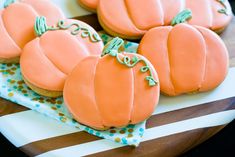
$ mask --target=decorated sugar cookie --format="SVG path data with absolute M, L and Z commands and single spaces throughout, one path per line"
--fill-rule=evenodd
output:
M 0 12 L 0 44 L 1 42 L 0 51 L 0 63 L 15 63 L 19 62 L 19 58 L 21 54 L 22 49 L 25 45 L 27 43 L 36 37 L 34 33 L 34 22 L 37 16 L 45 16 L 48 20 L 48 24 L 52 24 L 56 23 L 59 19 L 63 19 L 64 16 L 60 9 L 48 0 L 5 0 L 4 7 Z
M 157 74 L 150 62 L 141 55 L 129 53 L 119 53 L 117 51 L 123 42 L 120 38 L 115 38 L 105 46 L 102 57 L 100 56 L 90 56 L 86 58 L 79 63 L 68 77 L 66 81 L 63 95 L 64 97 L 65 103 L 69 110 L 77 121 L 81 123 L 96 129 L 101 130 L 107 129 L 111 127 L 122 127 L 131 124 L 136 124 L 148 118 L 153 112 L 159 100 L 159 86 Z
M 228 56 L 228 52 L 224 43 L 218 35 L 210 30 L 200 26 L 192 26 L 187 24 L 181 23 L 190 17 L 191 13 L 187 11 L 182 14 L 175 18 L 172 23 L 174 26 L 165 26 L 153 28 L 145 34 L 141 41 L 137 52 L 149 59 L 155 68 L 159 75 L 161 87 L 161 92 L 167 95 L 174 96 L 186 93 L 202 92 L 211 90 L 217 87 L 225 78 L 227 74 L 229 63 Z
M 227 0 L 99 0 L 98 10 L 97 11 L 100 23 L 107 32 L 114 36 L 118 36 L 123 38 L 132 39 L 139 39 L 150 29 L 157 26 L 169 25 L 174 17 L 180 12 L 186 9 L 190 9 L 192 11 L 193 17 L 187 22 L 192 25 L 197 25 L 212 29 L 213 31 L 220 32 L 230 23 L 232 16 L 231 6 Z
M 57 26 L 51 27 L 46 24 L 46 19 L 43 17 L 38 17 L 35 24 L 35 31 L 38 37 L 30 42 L 24 47 L 20 61 L 20 64 L 23 77 L 27 85 L 33 90 L 37 93 L 46 96 L 53 97 L 57 97 L 62 95 L 65 80 L 74 67 L 79 62 L 84 58 L 90 55 L 101 55 L 103 47 L 103 43 L 101 39 L 95 30 L 87 24 L 80 21 L 68 19 L 59 21 Z
M 99 0 L 77 0 L 80 5 L 84 8 L 90 11 L 95 12 L 96 12 L 96 10 Z

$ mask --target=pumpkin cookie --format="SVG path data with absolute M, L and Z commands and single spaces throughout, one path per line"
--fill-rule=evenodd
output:
M 0 12 L 0 44 L 1 42 L 0 51 L 0 63 L 18 63 L 21 52 L 24 46 L 30 41 L 36 37 L 34 31 L 34 22 L 37 16 L 45 16 L 48 20 L 48 24 L 52 24 L 56 23 L 59 19 L 63 19 L 64 16 L 60 9 L 48 0 L 21 0 L 17 1 L 13 0 L 5 0 L 4 7 Z
M 105 46 L 102 57 L 100 56 L 90 56 L 81 61 L 74 69 L 68 77 L 66 81 L 63 95 L 64 97 L 65 103 L 69 110 L 77 121 L 81 123 L 96 129 L 101 130 L 107 129 L 111 127 L 122 127 L 131 124 L 136 124 L 148 118 L 153 112 L 159 100 L 159 86 L 157 73 L 149 61 L 141 55 L 129 53 L 118 53 L 119 48 L 123 42 L 120 38 L 115 38 Z
M 190 9 L 194 16 L 187 22 L 192 25 L 197 25 L 205 27 L 217 32 L 221 32 L 230 22 L 232 18 L 232 13 L 230 3 L 226 0 L 166 0 L 114 0 L 100 0 L 97 8 L 97 12 L 100 23 L 106 31 L 112 35 L 116 36 L 117 35 L 123 38 L 132 39 L 139 39 L 150 29 L 154 27 L 166 25 L 170 25 L 171 21 L 177 14 L 185 9 Z
M 145 34 L 141 41 L 137 52 L 149 59 L 157 71 L 158 72 L 161 86 L 161 91 L 165 94 L 172 96 L 188 93 L 202 92 L 211 90 L 215 88 L 225 79 L 229 65 L 228 52 L 224 43 L 218 35 L 210 30 L 200 26 L 193 26 L 186 24 L 176 24 L 187 19 L 175 18 L 172 24 L 177 26 L 167 26 L 157 27 L 150 30 Z M 185 12 L 183 17 L 187 17 L 189 12 Z
M 79 4 L 79 5 L 88 10 L 94 12 L 96 12 L 96 10 L 99 0 L 77 0 Z
M 45 96 L 52 97 L 57 97 L 62 95 L 65 80 L 74 67 L 79 62 L 84 58 L 90 55 L 101 55 L 103 47 L 103 43 L 101 39 L 95 30 L 87 24 L 80 21 L 68 19 L 59 21 L 57 26 L 51 27 L 47 26 L 46 22 L 44 17 L 38 17 L 35 25 L 36 35 L 40 36 L 30 42 L 24 47 L 20 61 L 20 64 L 23 77 L 27 85 L 33 89 L 37 93 Z

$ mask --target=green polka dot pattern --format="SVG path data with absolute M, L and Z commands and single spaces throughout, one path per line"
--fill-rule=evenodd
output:
M 57 98 L 50 98 L 41 96 L 33 92 L 24 82 L 21 75 L 20 68 L 19 64 L 0 64 L 0 86 L 1 84 L 0 93 L 0 97 L 4 98 L 13 102 L 24 106 L 45 115 L 67 124 L 73 126 L 77 128 L 85 131 L 93 135 L 103 138 L 109 139 L 116 142 L 121 144 L 138 146 L 140 142 L 144 132 L 145 128 L 145 121 L 137 125 L 130 125 L 124 128 L 114 128 L 104 131 L 98 131 L 90 128 L 86 126 L 80 124 L 74 120 L 66 108 L 63 101 L 63 97 Z M 136 43 L 126 42 L 124 47 L 127 52 L 136 52 L 137 47 L 138 45 Z M 106 44 L 111 38 L 104 34 L 99 34 L 103 40 Z

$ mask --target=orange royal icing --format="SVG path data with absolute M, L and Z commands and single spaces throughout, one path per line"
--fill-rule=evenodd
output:
M 35 86 L 46 90 L 53 91 L 62 91 L 63 89 L 65 80 L 67 76 L 72 70 L 78 62 L 79 62 L 84 58 L 90 55 L 97 55 L 101 54 L 103 47 L 103 41 L 95 42 L 91 42 L 87 36 L 86 38 L 82 37 L 82 30 L 76 35 L 72 35 L 71 32 L 76 29 L 75 25 L 68 30 L 58 30 L 50 31 L 45 32 L 42 36 L 37 38 L 30 42 L 24 47 L 20 61 L 21 69 L 23 75 L 26 80 L 30 83 Z M 78 24 L 81 28 L 86 28 L 93 34 L 97 34 L 95 30 L 88 25 L 80 21 L 67 19 L 65 23 L 67 25 L 74 23 Z
M 187 24 L 179 24 L 174 27 L 170 26 L 166 26 L 158 27 L 152 29 L 144 35 L 141 41 L 138 49 L 138 53 L 144 56 L 149 59 L 154 66 L 157 71 L 158 72 L 161 86 L 161 91 L 166 94 L 171 96 L 178 95 L 191 92 L 200 91 L 207 91 L 212 89 L 216 87 L 225 79 L 228 69 L 229 62 L 228 57 L 228 53 L 225 45 L 218 35 L 208 29 L 204 28 L 200 26 L 191 26 Z
M 99 19 L 101 23 L 108 32 L 113 32 L 113 34 L 117 34 L 125 37 L 139 38 L 148 30 L 154 27 L 158 26 L 169 25 L 173 18 L 180 12 L 185 9 L 190 9 L 193 15 L 192 19 L 187 22 L 193 25 L 197 25 L 209 28 L 216 31 L 219 31 L 227 26 L 231 20 L 232 16 L 231 6 L 227 0 L 225 0 L 224 5 L 218 0 L 146 0 L 107 0 L 100 0 L 98 7 L 98 13 Z M 224 13 L 219 13 L 219 11 L 226 8 L 227 15 Z
M 76 120 L 77 120 L 81 123 L 97 129 L 102 129 L 112 127 L 120 127 L 141 122 L 150 116 L 154 110 L 159 100 L 159 84 L 150 87 L 146 79 L 147 73 L 140 72 L 140 68 L 146 65 L 140 62 L 132 68 L 127 67 L 116 60 L 116 58 L 107 54 L 104 57 L 96 56 L 91 56 L 86 58 L 79 63 L 68 77 L 66 81 L 63 95 L 64 95 L 65 104 Z M 146 61 L 148 64 L 155 80 L 158 82 L 158 76 L 151 63 L 142 56 L 128 53 L 122 53 L 117 55 L 122 59 L 125 55 L 131 57 L 136 56 Z
M 9 59 L 19 57 L 21 53 L 23 47 L 30 41 L 36 37 L 34 31 L 34 23 L 37 16 L 45 16 L 48 20 L 48 24 L 52 25 L 52 24 L 56 23 L 59 19 L 63 19 L 64 17 L 63 13 L 54 4 L 47 0 L 22 0 L 11 4 L 5 8 L 0 11 L 0 41 L 1 45 L 0 50 L 0 58 L 5 59 Z

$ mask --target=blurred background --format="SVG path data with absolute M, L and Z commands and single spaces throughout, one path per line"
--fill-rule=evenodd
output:
M 205 156 L 209 157 L 213 156 L 214 157 L 222 157 L 220 156 L 227 157 L 235 157 L 235 121 L 233 121 L 220 132 L 202 144 L 193 149 L 181 156 L 182 157 L 205 157 Z M 0 157 L 27 157 L 26 155 L 17 149 L 9 142 L 7 140 L 1 133 L 0 135 Z M 234 13 L 235 11 L 235 0 L 229 0 L 232 5 L 233 9 Z M 235 39 L 235 35 L 234 33 L 234 37 Z

